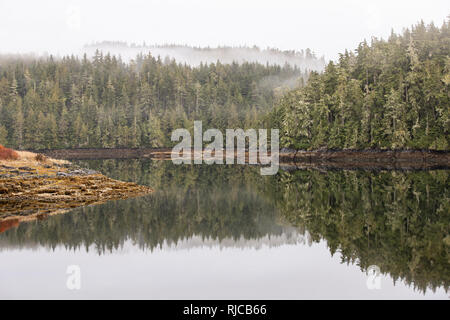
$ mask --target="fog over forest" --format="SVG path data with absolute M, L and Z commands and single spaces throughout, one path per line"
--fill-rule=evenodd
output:
M 87 54 L 88 57 L 94 56 L 96 50 L 113 55 L 120 56 L 125 61 L 135 59 L 137 55 L 150 53 L 155 57 L 174 59 L 176 62 L 196 66 L 203 64 L 215 63 L 219 61 L 224 64 L 251 62 L 255 62 L 263 64 L 280 65 L 282 66 L 286 64 L 313 71 L 322 71 L 326 63 L 324 57 L 317 57 L 312 50 L 308 48 L 304 50 L 297 51 L 293 50 L 285 51 L 273 48 L 261 49 L 255 46 L 251 47 L 244 46 L 236 47 L 225 46 L 221 47 L 206 47 L 202 48 L 183 45 L 162 45 L 130 44 L 123 42 L 104 41 L 83 46 L 82 52 Z

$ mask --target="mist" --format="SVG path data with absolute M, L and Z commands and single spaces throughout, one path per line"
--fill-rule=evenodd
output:
M 212 48 L 208 47 L 204 48 L 178 45 L 141 45 L 129 44 L 122 42 L 114 42 L 105 41 L 83 46 L 82 53 L 86 53 L 88 57 L 94 56 L 97 50 L 104 54 L 109 53 L 109 54 L 121 57 L 123 61 L 129 61 L 136 58 L 137 55 L 141 54 L 145 55 L 149 53 L 153 56 L 171 60 L 173 59 L 178 63 L 187 64 L 195 67 L 204 64 L 216 63 L 218 61 L 223 64 L 253 62 L 263 64 L 278 65 L 282 66 L 286 64 L 297 67 L 302 70 L 320 71 L 324 68 L 325 62 L 324 56 L 319 58 L 309 49 L 297 51 L 284 51 L 269 48 L 265 49 L 261 49 L 257 47 L 218 47 Z
M 397 1 L 381 0 L 358 1 L 354 0 L 332 1 L 328 0 L 302 1 L 280 0 L 276 2 L 265 0 L 254 1 L 222 0 L 213 1 L 197 0 L 186 1 L 178 0 L 130 0 L 125 3 L 117 1 L 55 0 L 30 1 L 18 0 L 2 0 L 0 4 L 0 53 L 45 53 L 56 55 L 78 54 L 84 45 L 107 40 L 164 45 L 168 43 L 196 47 L 244 47 L 277 48 L 281 50 L 294 51 L 310 48 L 317 56 L 332 60 L 338 58 L 338 53 L 353 49 L 364 39 L 369 40 L 373 37 L 388 37 L 392 28 L 397 33 L 423 19 L 427 23 L 432 21 L 440 26 L 450 12 L 450 3 L 445 0 L 433 0 L 432 3 L 420 0 L 401 0 Z M 170 50 L 159 52 L 162 56 L 168 54 L 182 61 L 186 60 L 194 64 L 198 62 L 180 49 L 175 52 Z M 273 58 L 268 54 L 262 61 Z M 244 52 L 248 60 L 252 54 Z

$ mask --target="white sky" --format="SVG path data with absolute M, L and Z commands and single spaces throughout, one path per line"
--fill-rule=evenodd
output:
M 174 43 L 199 46 L 238 45 L 253 45 L 297 50 L 309 47 L 318 54 L 333 59 L 345 49 L 354 49 L 359 42 L 372 36 L 387 37 L 390 33 L 391 28 L 398 32 L 423 18 L 426 23 L 433 21 L 440 26 L 450 11 L 450 0 L 343 0 L 339 1 L 325 0 L 293 1 L 285 0 L 129 0 L 124 1 L 104 0 L 99 1 L 51 0 L 34 1 L 14 0 L 0 0 L 0 53 L 48 52 L 53 54 L 78 53 L 82 45 L 94 41 L 110 40 L 152 44 Z

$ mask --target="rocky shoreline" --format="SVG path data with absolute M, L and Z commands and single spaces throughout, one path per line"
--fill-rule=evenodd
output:
M 399 170 L 404 169 L 409 170 L 446 169 L 450 169 L 450 151 L 416 150 L 317 150 L 311 151 L 288 149 L 285 148 L 280 150 L 280 163 L 288 166 L 329 168 L 344 169 L 386 169 Z M 167 160 L 171 159 L 171 149 L 166 148 L 154 149 L 133 149 L 127 148 L 97 149 L 93 148 L 91 149 L 77 149 L 45 150 L 40 152 L 57 159 L 81 159 L 85 160 L 92 159 L 150 159 Z
M 140 196 L 151 193 L 151 188 L 133 183 L 113 180 L 95 171 L 79 167 L 67 162 L 61 163 L 53 162 L 49 159 L 44 163 L 34 163 L 29 161 L 25 164 L 4 161 L 0 163 L 0 232 L 13 226 L 17 223 L 26 220 L 34 219 L 65 212 L 69 209 L 87 205 L 98 204 L 108 201 Z
M 293 166 L 300 168 L 307 167 L 314 167 L 334 169 L 375 169 L 398 170 L 420 170 L 443 169 L 450 169 L 450 152 L 446 151 L 414 150 L 323 150 L 309 151 L 286 149 L 280 150 L 280 163 Z

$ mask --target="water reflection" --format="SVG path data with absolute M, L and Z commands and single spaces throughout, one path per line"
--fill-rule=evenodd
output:
M 261 177 L 257 168 L 242 166 L 175 166 L 169 161 L 108 160 L 79 162 L 80 164 L 101 171 L 111 177 L 151 186 L 158 191 L 148 196 L 77 209 L 70 213 L 24 224 L 0 234 L 0 248 L 53 247 L 64 245 L 67 249 L 94 248 L 99 255 L 114 252 L 130 241 L 143 250 L 152 251 L 156 248 L 177 249 L 219 246 L 241 248 L 269 246 L 298 243 L 319 243 L 325 240 L 332 255 L 339 253 L 343 262 L 357 265 L 363 270 L 374 264 L 395 280 L 402 280 L 421 291 L 442 287 L 447 291 L 450 283 L 450 206 L 448 184 L 448 171 L 419 171 L 409 172 L 387 171 L 331 171 L 301 170 L 281 173 L 276 176 Z

